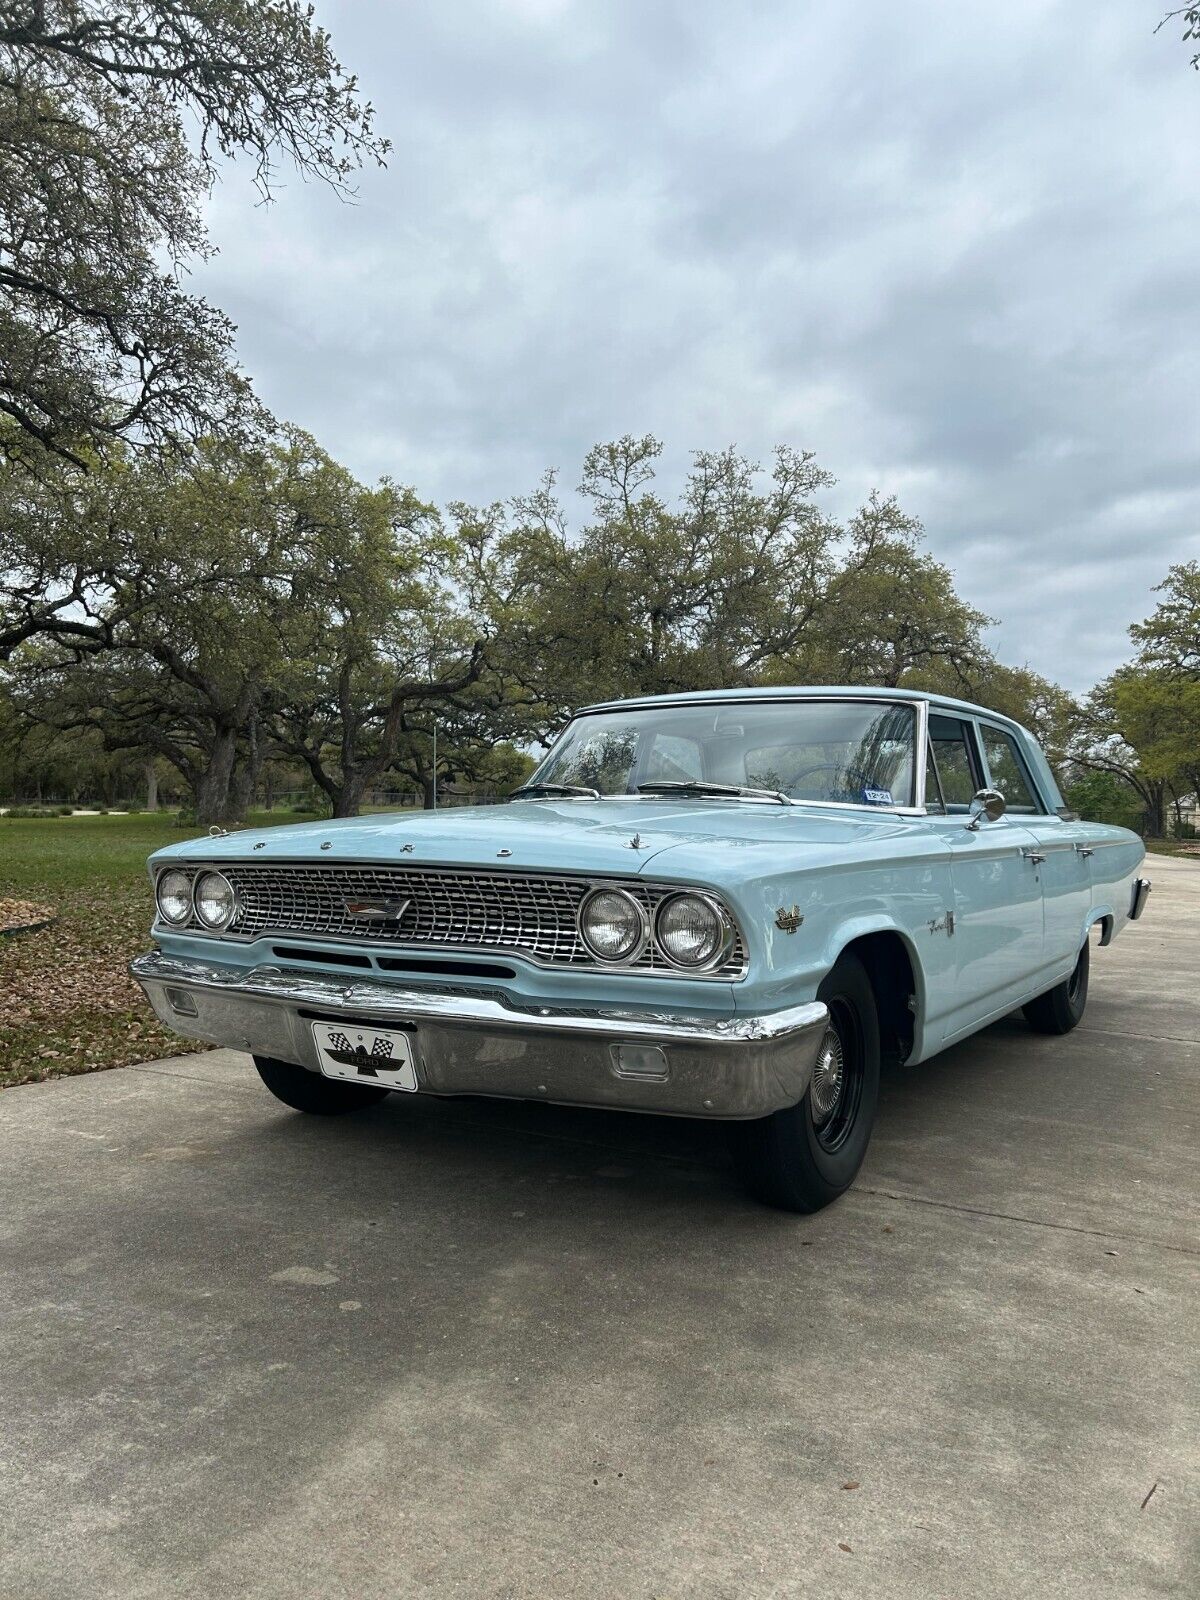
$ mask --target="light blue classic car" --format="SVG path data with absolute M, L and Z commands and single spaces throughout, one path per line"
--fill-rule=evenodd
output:
M 1080 822 L 1066 810 L 1043 751 L 1025 729 L 976 705 L 899 690 L 784 688 L 659 696 L 591 707 L 574 717 L 532 778 L 501 807 L 389 815 L 242 832 L 175 845 L 152 856 L 158 949 L 132 965 L 158 1016 L 183 1035 L 249 1051 L 266 1086 L 289 1106 L 319 1114 L 354 1110 L 395 1091 L 515 1097 L 727 1120 L 738 1166 L 753 1194 L 787 1210 L 813 1211 L 846 1190 L 862 1162 L 875 1115 L 882 1062 L 920 1062 L 1019 1006 L 1039 1032 L 1067 1033 L 1086 1005 L 1092 928 L 1103 946 L 1144 909 L 1143 842 L 1125 829 Z

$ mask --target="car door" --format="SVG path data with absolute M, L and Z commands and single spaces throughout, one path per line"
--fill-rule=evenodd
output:
M 980 718 L 979 726 L 988 781 L 1005 796 L 1007 811 L 1033 836 L 1034 846 L 1027 856 L 1029 866 L 1040 882 L 1043 901 L 1044 933 L 1044 986 L 1063 978 L 1077 960 L 1090 910 L 1092 889 L 1087 828 L 1059 817 L 1042 794 L 1016 733 Z
M 969 828 L 971 799 L 988 782 L 976 719 L 930 708 L 925 801 L 929 823 L 941 834 L 950 851 L 953 927 L 946 934 L 954 943 L 955 992 L 944 1020 L 942 1043 L 947 1043 L 1015 1007 L 1035 990 L 1044 962 L 1042 885 L 1030 857 L 1038 842 L 1021 817 L 1006 814 L 993 823 L 982 819 L 976 828 Z

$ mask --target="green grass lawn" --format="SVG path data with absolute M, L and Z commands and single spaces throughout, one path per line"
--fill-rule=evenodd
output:
M 142 1061 L 197 1048 L 161 1026 L 126 971 L 128 960 L 148 947 L 153 904 L 144 862 L 158 847 L 206 832 L 202 827 L 180 828 L 172 814 L 10 820 L 0 816 L 0 897 L 47 905 L 57 916 L 53 924 L 39 932 L 0 938 L 0 1087 Z M 257 827 L 301 820 L 294 814 L 256 813 L 249 820 Z
M 1194 841 L 1147 840 L 1147 849 L 1149 853 L 1178 856 L 1195 860 L 1200 860 L 1200 844 Z

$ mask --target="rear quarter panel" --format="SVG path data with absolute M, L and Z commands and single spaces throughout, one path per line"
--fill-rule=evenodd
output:
M 1134 882 L 1145 860 L 1146 852 L 1144 840 L 1128 829 L 1104 824 L 1080 824 L 1088 845 L 1095 851 L 1090 859 L 1092 886 L 1091 909 L 1088 922 L 1111 921 L 1111 933 L 1114 937 L 1128 922 Z

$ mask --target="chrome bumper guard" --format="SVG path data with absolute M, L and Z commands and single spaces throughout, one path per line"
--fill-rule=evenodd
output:
M 311 1022 L 339 1018 L 411 1033 L 419 1089 L 439 1095 L 500 1096 L 697 1117 L 752 1119 L 797 1103 L 805 1092 L 829 1021 L 825 1004 L 811 1001 L 762 1016 L 698 1018 L 651 1010 L 613 1011 L 521 1007 L 501 991 L 448 987 L 412 988 L 372 981 L 350 981 L 282 967 L 237 968 L 153 954 L 135 958 L 130 968 L 162 1022 L 186 1036 L 319 1070 Z
M 1131 898 L 1129 917 L 1131 921 L 1137 921 L 1141 916 L 1152 887 L 1150 879 L 1139 877 L 1134 880 Z

